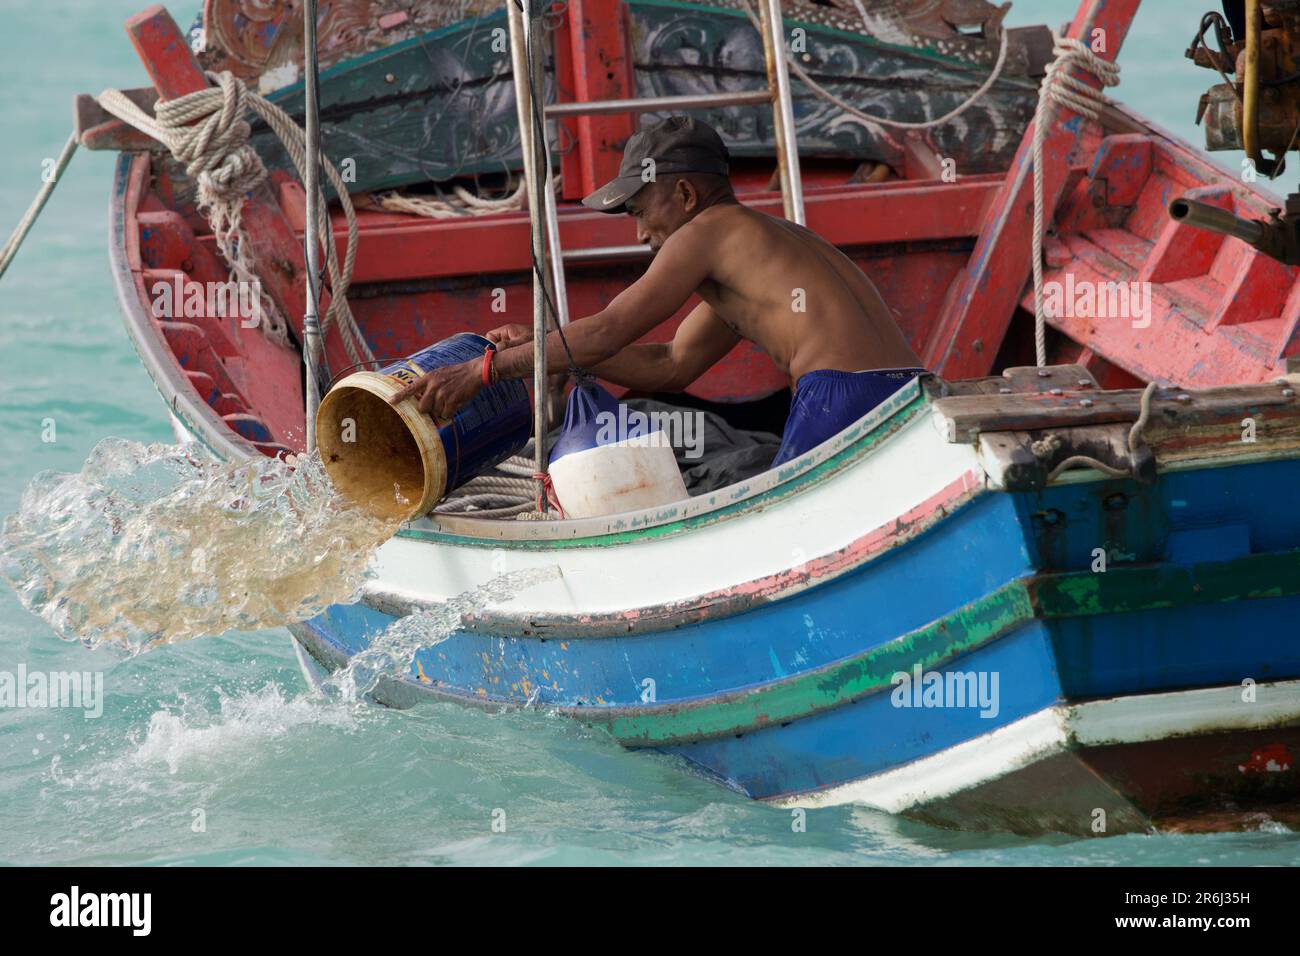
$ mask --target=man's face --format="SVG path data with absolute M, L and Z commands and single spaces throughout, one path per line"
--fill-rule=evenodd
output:
M 627 213 L 635 219 L 638 242 L 649 245 L 652 252 L 657 252 L 668 238 L 691 218 L 688 206 L 693 200 L 688 186 L 675 178 L 665 180 L 657 180 L 648 184 L 626 202 Z

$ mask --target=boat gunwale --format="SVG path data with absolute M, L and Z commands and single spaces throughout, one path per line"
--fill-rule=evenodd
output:
M 129 339 L 154 386 L 169 410 L 195 439 L 220 459 L 234 461 L 264 456 L 260 450 L 232 429 L 198 393 L 180 365 L 179 359 L 141 300 L 143 263 L 133 269 L 128 228 L 138 229 L 137 218 L 142 182 L 152 164 L 152 154 L 147 152 L 120 152 L 116 158 L 108 213 L 108 249 L 110 270 Z

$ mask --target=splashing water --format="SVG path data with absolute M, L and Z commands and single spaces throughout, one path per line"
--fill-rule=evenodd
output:
M 96 444 L 80 474 L 41 472 L 26 487 L 18 512 L 5 520 L 0 542 L 0 574 L 14 587 L 24 607 L 46 620 L 60 636 L 92 646 L 117 645 L 132 651 L 235 629 L 252 630 L 308 619 L 331 605 L 356 601 L 374 551 L 395 532 L 400 522 L 380 519 L 351 505 L 334 491 L 318 459 L 301 455 L 293 466 L 272 458 L 235 463 L 221 462 L 198 445 L 172 446 L 108 438 Z
M 479 613 L 490 603 L 511 598 L 518 591 L 558 577 L 560 572 L 556 565 L 501 574 L 438 605 L 418 611 L 395 621 L 382 632 L 372 638 L 368 646 L 351 657 L 347 665 L 322 682 L 321 690 L 327 697 L 350 702 L 358 701 L 373 689 L 383 677 L 408 673 L 417 652 L 445 641 L 461 628 L 463 615 Z

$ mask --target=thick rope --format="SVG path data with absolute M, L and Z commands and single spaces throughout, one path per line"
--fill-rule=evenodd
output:
M 1000 77 L 1005 62 L 1008 49 L 1007 31 L 1003 29 L 1001 33 L 999 54 L 994 67 L 982 85 L 964 102 L 954 109 L 940 117 L 922 122 L 910 122 L 894 120 L 866 113 L 848 103 L 813 80 L 785 45 L 783 38 L 779 44 L 790 68 L 813 94 L 832 103 L 844 112 L 866 122 L 902 129 L 922 130 L 939 126 L 959 116 L 981 99 Z M 748 0 L 744 0 L 746 13 L 755 29 L 761 31 L 761 25 Z M 859 15 L 866 27 L 866 11 L 858 4 Z
M 1039 367 L 1046 366 L 1046 319 L 1043 302 L 1043 258 L 1042 251 L 1045 214 L 1043 188 L 1043 144 L 1058 108 L 1065 107 L 1090 120 L 1096 120 L 1106 100 L 1102 91 L 1093 87 L 1072 72 L 1077 69 L 1090 73 L 1101 82 L 1103 88 L 1119 84 L 1120 67 L 1096 54 L 1081 40 L 1062 36 L 1053 32 L 1055 60 L 1048 67 L 1041 87 L 1034 119 L 1032 142 L 1034 216 L 1032 242 L 1032 261 L 1034 285 L 1036 362 Z
M 1148 383 L 1141 396 L 1139 416 L 1128 433 L 1127 444 L 1130 455 L 1129 467 L 1125 469 L 1117 468 L 1090 456 L 1081 454 L 1071 456 L 1058 463 L 1047 476 L 1045 483 L 1049 484 L 1064 471 L 1075 466 L 1091 467 L 1113 477 L 1137 477 L 1137 449 L 1143 438 L 1143 432 L 1150 416 L 1152 398 L 1158 384 L 1153 381 Z M 1045 461 L 1061 449 L 1064 443 L 1060 436 L 1050 432 L 1044 438 L 1031 443 L 1031 451 L 1041 461 Z
M 519 184 L 508 196 L 496 199 L 489 199 L 476 195 L 458 184 L 453 188 L 451 197 L 440 193 L 433 197 L 422 195 L 406 194 L 394 191 L 373 196 L 370 203 L 375 207 L 388 211 L 410 214 L 435 219 L 459 218 L 517 210 L 524 208 L 527 184 L 522 178 Z
M 305 181 L 306 159 L 305 134 L 283 110 L 249 89 L 229 72 L 206 74 L 215 85 L 172 100 L 159 100 L 152 117 L 118 90 L 105 90 L 98 99 L 102 108 L 165 145 L 198 185 L 200 209 L 206 213 L 220 251 L 231 268 L 232 278 L 246 283 L 256 280 L 251 246 L 241 228 L 242 205 L 247 194 L 264 182 L 267 172 L 260 158 L 248 142 L 251 129 L 244 117 L 248 109 L 264 120 L 282 143 L 301 180 Z M 341 268 L 328 215 L 321 216 L 317 239 L 325 250 L 331 285 L 331 301 L 321 324 L 323 333 L 336 324 L 348 355 L 356 363 L 373 361 L 373 355 L 355 323 L 346 299 L 358 245 L 355 213 L 345 183 L 329 159 L 321 154 L 322 167 L 338 196 L 347 221 L 347 250 Z M 268 320 L 266 332 L 276 340 L 287 341 L 287 325 L 264 292 L 262 306 Z M 323 194 L 318 201 L 325 208 Z

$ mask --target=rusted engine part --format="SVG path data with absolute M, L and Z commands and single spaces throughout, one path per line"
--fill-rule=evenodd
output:
M 1286 153 L 1300 144 L 1300 0 L 1278 0 L 1274 2 L 1242 3 L 1240 21 L 1245 28 L 1235 30 L 1220 13 L 1206 13 L 1186 54 L 1196 65 L 1217 71 L 1226 82 L 1213 86 L 1200 99 L 1196 122 L 1205 122 L 1206 148 L 1211 151 L 1247 149 L 1260 172 L 1273 178 L 1283 170 Z M 1257 68 L 1250 69 L 1251 54 L 1257 41 Z M 1251 14 L 1256 11 L 1257 32 L 1251 37 Z M 1206 38 L 1212 32 L 1220 49 L 1213 49 Z M 1263 151 L 1275 154 L 1265 158 Z

